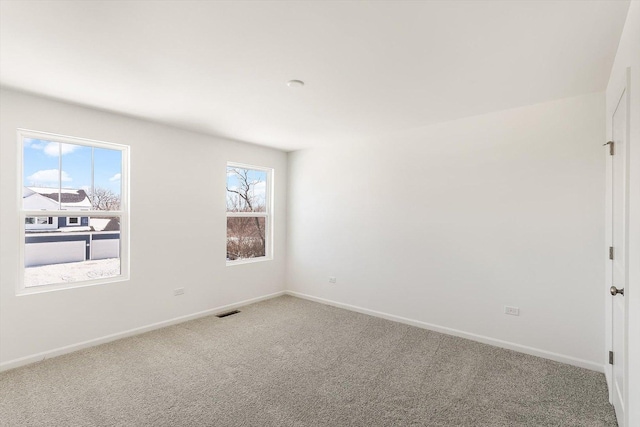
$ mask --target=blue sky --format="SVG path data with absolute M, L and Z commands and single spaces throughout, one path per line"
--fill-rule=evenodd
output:
M 23 181 L 25 186 L 37 186 L 58 188 L 59 147 L 59 143 L 44 140 L 25 138 L 23 142 L 24 150 L 24 170 Z M 91 157 L 92 147 L 69 144 L 62 144 L 62 187 L 88 190 L 91 186 Z M 121 194 L 121 168 L 122 160 L 120 151 L 100 148 L 94 148 L 94 187 L 108 188 L 117 194 Z

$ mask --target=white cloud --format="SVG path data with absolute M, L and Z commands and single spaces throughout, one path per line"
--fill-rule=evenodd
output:
M 258 182 L 255 182 L 253 186 L 253 193 L 256 197 L 260 197 L 264 200 L 266 193 L 266 182 L 262 181 Z
M 47 170 L 42 170 L 38 171 L 31 175 L 26 178 L 33 185 L 48 183 L 58 183 L 59 173 L 58 169 L 49 169 Z M 64 171 L 61 172 L 61 178 L 63 182 L 67 182 L 72 181 L 72 178 Z
M 58 144 L 59 143 L 53 142 L 49 142 L 44 146 L 44 150 L 45 154 L 56 158 L 59 154 L 59 150 L 61 150 L 62 154 L 63 155 L 71 153 L 80 147 L 79 146 L 70 144 L 63 144 L 65 143 L 60 144 L 60 149 Z
M 114 175 L 110 178 L 109 177 L 109 181 L 113 182 L 114 181 L 119 181 L 121 178 L 121 174 L 119 173 L 117 173 Z
M 43 149 L 44 153 L 48 155 L 48 156 L 57 157 L 59 153 L 59 148 L 58 143 L 50 142 L 43 147 Z
M 42 141 L 35 139 L 29 138 L 25 138 L 23 142 L 25 147 L 36 149 L 43 149 L 44 145 Z
M 24 142 L 25 147 L 27 147 L 38 150 L 42 150 L 46 155 L 53 157 L 58 157 L 61 149 L 63 155 L 71 153 L 80 148 L 80 146 L 71 144 L 67 144 L 54 142 L 44 141 L 33 139 L 25 139 Z
M 80 148 L 81 147 L 77 145 L 67 144 L 61 144 L 61 148 L 62 152 L 63 155 L 71 153 L 76 150 Z

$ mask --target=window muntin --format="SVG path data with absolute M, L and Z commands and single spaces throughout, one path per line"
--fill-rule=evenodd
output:
M 271 259 L 272 255 L 272 217 L 271 210 L 272 188 L 272 169 L 233 163 L 228 163 L 227 168 L 226 198 L 227 216 L 227 264 L 229 265 L 260 260 Z
M 128 279 L 128 201 L 127 197 L 128 159 L 128 146 L 23 130 L 19 130 L 22 193 L 20 214 L 23 218 L 21 230 L 21 272 L 18 293 L 29 293 L 109 282 Z M 42 216 L 44 210 L 48 216 Z

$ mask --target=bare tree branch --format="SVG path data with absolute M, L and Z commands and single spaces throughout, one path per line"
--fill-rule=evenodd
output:
M 121 203 L 120 195 L 115 194 L 112 190 L 100 187 L 96 187 L 93 192 L 89 192 L 88 196 L 91 202 L 93 210 L 99 210 L 106 211 L 119 210 Z

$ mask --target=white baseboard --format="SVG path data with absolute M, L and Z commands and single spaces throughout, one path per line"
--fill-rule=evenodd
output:
M 523 353 L 548 359 L 567 364 L 595 371 L 604 373 L 604 366 L 598 363 L 556 353 L 476 334 L 406 318 L 390 314 L 330 300 L 309 295 L 293 291 L 287 290 L 285 294 L 337 307 L 413 326 L 463 338 Z
M 98 345 L 161 328 L 177 324 L 198 318 L 212 315 L 276 297 L 284 295 L 285 291 L 278 292 L 222 306 L 191 314 L 174 318 L 137 328 L 66 346 L 43 352 L 8 361 L 0 364 L 0 372 L 16 368 L 22 366 L 76 351 L 86 348 Z

